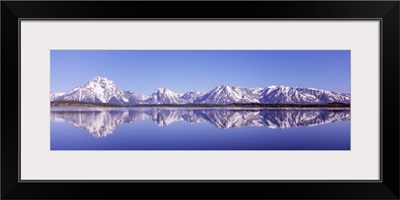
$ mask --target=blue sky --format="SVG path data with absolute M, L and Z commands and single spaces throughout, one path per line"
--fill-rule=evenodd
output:
M 250 87 L 264 87 L 272 85 L 281 85 L 297 87 L 309 87 L 345 93 L 350 93 L 350 50 L 344 50 L 230 50 L 51 50 L 51 92 L 67 92 L 78 86 L 82 85 L 96 76 L 102 76 L 114 81 L 119 89 L 126 90 L 132 90 L 139 94 L 149 95 L 158 88 L 167 88 L 175 92 L 183 93 L 192 90 L 207 92 L 222 84 L 233 86 Z

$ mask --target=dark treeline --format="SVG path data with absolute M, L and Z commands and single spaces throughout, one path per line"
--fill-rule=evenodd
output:
M 336 102 L 325 104 L 274 104 L 252 103 L 243 103 L 221 104 L 199 104 L 195 103 L 181 104 L 147 104 L 127 105 L 123 105 L 103 103 L 95 103 L 76 101 L 52 101 L 51 104 L 52 107 L 246 107 L 244 108 L 252 107 L 259 108 L 257 107 L 264 108 L 269 108 L 267 107 L 276 108 L 288 108 L 292 107 L 301 108 L 324 107 L 333 108 L 350 108 L 350 104 Z

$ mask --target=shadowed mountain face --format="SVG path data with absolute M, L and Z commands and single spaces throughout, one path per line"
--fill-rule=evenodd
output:
M 67 122 L 76 127 L 81 128 L 92 135 L 97 138 L 106 136 L 113 133 L 118 125 L 125 123 L 133 123 L 137 120 L 151 119 L 157 126 L 167 126 L 172 123 L 178 121 L 185 121 L 191 123 L 208 122 L 221 129 L 237 128 L 249 126 L 265 127 L 270 128 L 287 128 L 303 126 L 312 126 L 346 120 L 350 120 L 350 110 L 304 110 L 300 109 L 296 110 L 273 109 L 253 110 L 217 109 L 164 109 L 120 109 L 86 110 L 76 111 L 72 110 L 68 111 L 51 111 L 51 116 L 50 120 L 56 122 Z

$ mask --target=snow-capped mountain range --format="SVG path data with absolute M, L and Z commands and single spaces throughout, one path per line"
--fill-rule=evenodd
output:
M 96 76 L 85 84 L 77 87 L 70 91 L 65 93 L 59 92 L 50 94 L 50 101 L 63 100 L 80 101 L 98 103 L 108 103 L 124 105 L 149 104 L 184 104 L 188 103 L 211 104 L 251 103 L 267 103 L 302 104 L 322 104 L 335 102 L 344 103 L 350 103 L 350 94 L 333 92 L 329 91 L 311 88 L 303 88 L 283 86 L 271 86 L 263 88 L 251 88 L 233 87 L 225 85 L 218 86 L 206 93 L 195 91 L 190 91 L 183 94 L 175 93 L 166 88 L 158 88 L 155 92 L 148 96 L 143 94 L 139 95 L 132 91 L 125 91 L 118 89 L 114 82 L 104 77 Z
M 287 128 L 305 126 L 312 126 L 330 123 L 340 121 L 350 120 L 350 110 L 304 110 L 300 109 L 286 110 L 251 110 L 217 109 L 137 109 L 133 110 L 125 109 L 111 109 L 107 110 L 89 110 L 84 112 L 62 111 L 51 111 L 50 120 L 56 122 L 68 122 L 75 126 L 83 129 L 97 138 L 106 136 L 113 133 L 117 127 L 121 124 L 127 123 L 131 124 L 138 120 L 151 119 L 157 126 L 167 126 L 175 122 L 184 121 L 194 124 L 196 123 L 207 122 L 212 124 L 216 127 L 221 129 L 238 128 L 250 126 L 273 128 Z

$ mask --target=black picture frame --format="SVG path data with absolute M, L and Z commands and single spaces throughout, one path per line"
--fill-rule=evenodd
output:
M 234 1 L 221 1 L 217 2 L 205 1 L 192 2 L 180 1 L 171 2 L 163 1 L 149 1 L 145 2 L 135 1 L 62 1 L 58 2 L 46 1 L 1 1 L 1 8 L 1 95 L 2 112 L 1 119 L 1 199 L 8 199 L 167 199 L 203 199 L 207 198 L 246 199 L 399 199 L 399 53 L 399 15 L 400 3 L 396 1 L 255 1 L 250 2 Z M 19 141 L 18 134 L 21 128 L 19 122 L 21 109 L 20 104 L 19 45 L 19 23 L 21 18 L 26 19 L 172 19 L 186 20 L 241 19 L 332 19 L 340 20 L 355 19 L 377 19 L 381 20 L 381 166 L 382 181 L 333 182 L 303 181 L 291 182 L 283 181 L 265 182 L 261 181 L 257 182 L 205 181 L 180 181 L 172 182 L 168 181 L 128 182 L 65 181 L 55 182 L 19 182 Z

